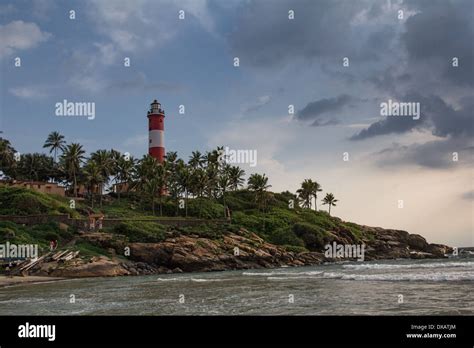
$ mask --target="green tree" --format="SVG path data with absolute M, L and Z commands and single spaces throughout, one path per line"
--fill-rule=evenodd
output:
M 98 150 L 91 154 L 91 160 L 96 163 L 101 173 L 103 180 L 99 186 L 100 207 L 102 207 L 103 195 L 104 187 L 109 181 L 112 174 L 114 170 L 114 158 L 113 160 L 114 153 L 106 150 Z
M 9 140 L 2 138 L 0 138 L 0 171 L 3 171 L 5 174 L 10 168 L 10 172 L 15 163 L 15 155 L 16 151 L 11 144 Z
M 317 198 L 318 192 L 321 192 L 322 190 L 321 185 L 317 182 L 312 182 L 312 188 L 311 192 L 313 197 L 314 197 L 315 201 L 315 211 L 317 211 Z
M 64 150 L 61 158 L 63 163 L 65 173 L 67 174 L 68 181 L 72 182 L 73 188 L 73 195 L 77 198 L 77 180 L 79 173 L 80 175 L 81 166 L 85 158 L 85 152 L 81 144 L 73 143 L 66 146 Z
M 198 151 L 193 151 L 189 159 L 188 163 L 193 169 L 202 168 L 204 165 L 206 161 L 205 157 Z
M 335 203 L 339 201 L 333 197 L 335 196 L 331 193 L 327 193 L 323 200 L 322 199 L 323 205 L 326 205 L 326 203 L 329 207 L 329 216 L 331 212 L 331 206 L 336 206 L 336 204 Z
M 48 136 L 48 137 L 43 146 L 43 148 L 48 148 L 50 149 L 50 153 L 54 151 L 54 161 L 56 164 L 57 160 L 57 151 L 59 150 L 63 151 L 66 143 L 63 135 L 56 131 L 52 131 Z
M 94 207 L 94 193 L 103 183 L 104 179 L 101 169 L 95 161 L 91 160 L 84 166 L 82 175 L 83 181 L 85 185 L 88 189 L 90 193 L 91 197 L 91 204 L 92 210 Z
M 245 182 L 244 175 L 245 177 L 245 171 L 240 168 L 237 166 L 234 166 L 230 167 L 228 172 L 229 178 L 229 182 L 231 190 L 236 191 L 240 188 L 239 187 L 243 186 Z
M 304 208 L 309 208 L 310 210 L 311 206 L 312 202 L 311 202 L 313 195 L 314 184 L 311 179 L 306 179 L 301 183 L 301 188 L 297 190 L 298 198 L 302 201 L 303 207 Z

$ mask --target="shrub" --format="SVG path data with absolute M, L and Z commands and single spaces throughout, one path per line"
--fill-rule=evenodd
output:
M 326 232 L 321 227 L 312 225 L 307 223 L 297 223 L 293 226 L 293 230 L 296 236 L 297 236 L 303 240 L 307 249 L 314 251 L 319 250 L 324 246 L 324 239 Z
M 279 245 L 288 245 L 300 247 L 306 246 L 302 239 L 298 238 L 294 232 L 290 227 L 285 227 L 276 230 L 273 232 L 268 234 L 268 239 L 271 243 Z
M 158 242 L 163 241 L 166 237 L 165 230 L 164 226 L 154 222 L 150 222 L 136 221 L 132 222 L 123 222 L 113 228 L 113 232 L 127 236 L 130 242 Z

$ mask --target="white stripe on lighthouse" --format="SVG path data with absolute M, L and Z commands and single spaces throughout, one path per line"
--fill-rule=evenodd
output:
M 164 147 L 164 131 L 162 130 L 152 130 L 150 131 L 149 132 L 149 148 L 156 147 Z

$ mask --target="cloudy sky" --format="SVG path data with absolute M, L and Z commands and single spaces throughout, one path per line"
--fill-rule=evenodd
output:
M 0 129 L 20 153 L 39 151 L 48 133 L 54 129 L 65 135 L 69 142 L 80 142 L 89 151 L 111 147 L 140 157 L 146 153 L 148 132 L 146 114 L 150 101 L 158 98 L 166 112 L 166 147 L 187 158 L 192 150 L 204 151 L 222 145 L 235 149 L 254 149 L 258 151 L 257 167 L 241 166 L 248 172 L 267 173 L 275 191 L 296 190 L 303 178 L 312 178 L 320 182 L 325 192 L 333 192 L 340 201 L 333 213 L 343 219 L 363 224 L 402 229 L 425 236 L 429 241 L 454 245 L 474 245 L 473 183 L 474 37 L 474 2 L 467 0 L 386 1 L 346 0 L 247 0 L 79 1 L 20 1 L 0 2 Z M 64 100 L 75 102 L 95 102 L 96 119 L 55 116 L 55 104 Z M 391 101 L 420 103 L 420 118 L 381 115 L 381 103 Z M 15 58 L 21 58 L 21 67 L 15 67 Z M 185 114 L 179 114 L 179 105 L 185 105 Z M 130 66 L 123 66 L 126 58 L 130 58 Z

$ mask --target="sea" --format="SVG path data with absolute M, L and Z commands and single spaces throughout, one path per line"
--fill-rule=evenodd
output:
M 463 259 L 454 258 L 435 260 L 401 260 L 339 263 L 304 267 L 247 270 L 106 278 L 87 278 L 18 285 L 0 288 L 0 315 L 278 315 L 474 315 L 474 259 Z

